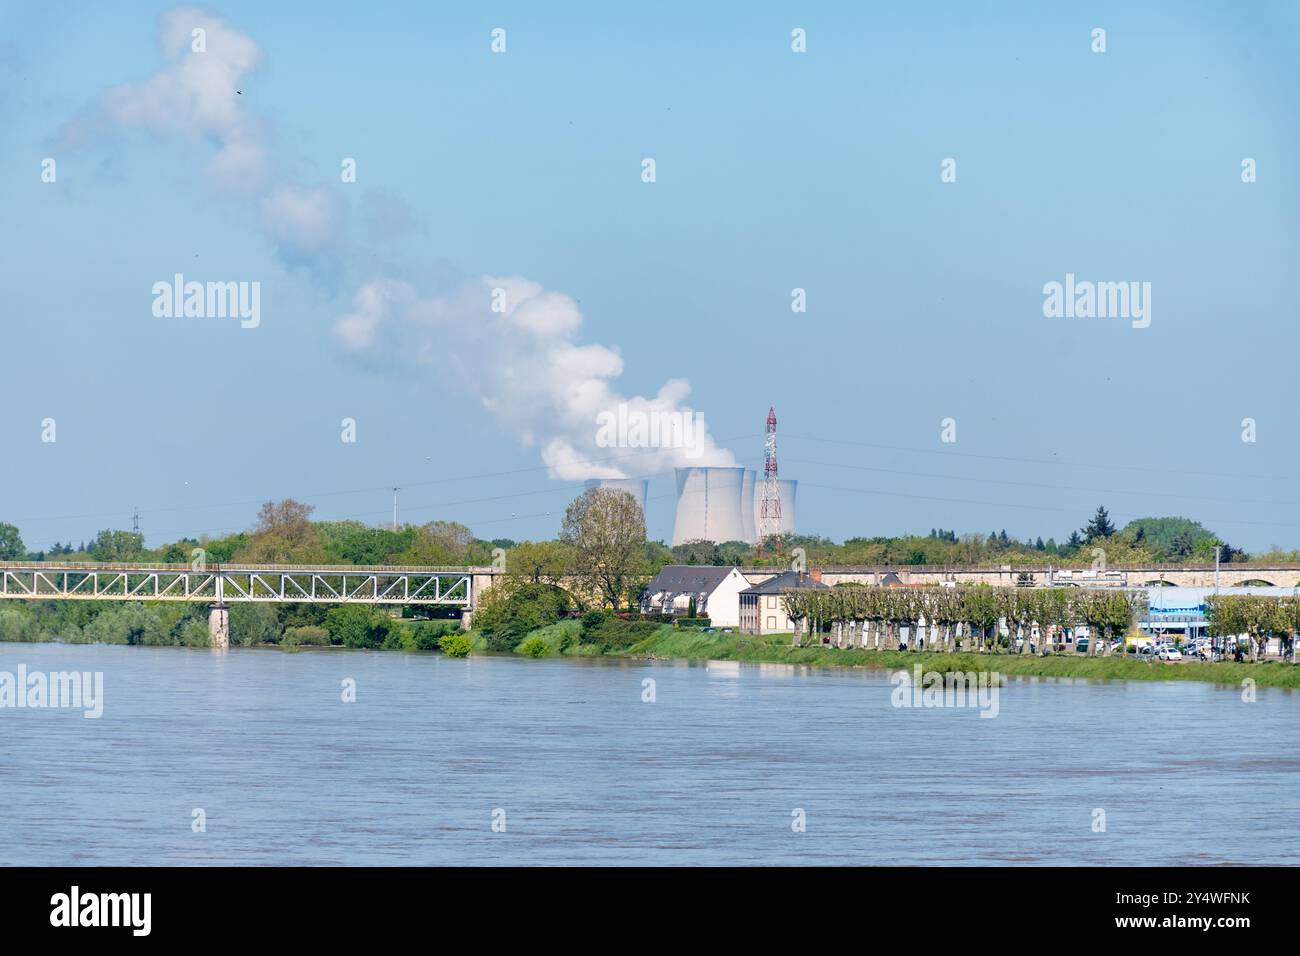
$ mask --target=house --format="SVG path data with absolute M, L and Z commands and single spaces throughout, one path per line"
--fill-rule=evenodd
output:
M 740 592 L 739 599 L 740 627 L 743 632 L 755 634 L 788 633 L 794 631 L 794 625 L 787 615 L 782 596 L 785 591 L 796 588 L 808 588 L 827 589 L 826 585 L 805 572 L 787 571 Z
M 642 614 L 660 613 L 685 617 L 689 613 L 691 598 L 695 601 L 696 617 L 708 617 L 714 627 L 736 627 L 739 623 L 739 594 L 750 585 L 743 575 L 734 567 L 670 565 L 664 567 L 649 585 L 642 600 Z

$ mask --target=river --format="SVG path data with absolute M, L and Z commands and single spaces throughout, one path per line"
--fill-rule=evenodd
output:
M 1238 688 L 1187 682 L 1096 682 L 1011 678 L 999 694 L 996 718 L 982 718 L 977 708 L 896 708 L 888 673 L 765 665 L 477 657 L 464 660 L 396 652 L 239 650 L 0 644 L 0 672 L 77 670 L 103 673 L 103 714 L 88 720 L 79 709 L 0 709 L 0 863 L 44 865 L 257 864 L 1292 864 L 1300 862 L 1300 762 L 1292 729 L 1300 718 L 1300 693 L 1262 688 L 1248 704 Z M 341 699 L 355 681 L 355 703 Z

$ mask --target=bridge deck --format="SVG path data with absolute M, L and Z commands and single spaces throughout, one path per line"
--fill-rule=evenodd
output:
M 56 564 L 7 562 L 0 565 L 0 599 L 37 600 L 134 600 L 200 602 L 222 604 L 229 602 L 410 604 L 472 607 L 474 593 L 472 569 L 305 567 L 242 565 L 200 567 L 157 565 Z

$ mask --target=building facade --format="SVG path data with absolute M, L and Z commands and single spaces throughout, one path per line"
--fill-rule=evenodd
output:
M 649 585 L 642 600 L 642 614 L 659 613 L 682 617 L 689 613 L 690 603 L 694 598 L 697 617 L 708 617 L 712 625 L 718 627 L 737 627 L 739 623 L 739 594 L 750 586 L 748 580 L 734 567 L 671 565 L 664 567 Z
M 787 633 L 794 631 L 794 624 L 787 615 L 783 597 L 785 591 L 795 588 L 824 588 L 828 587 L 805 572 L 786 571 L 741 592 L 739 596 L 739 627 L 743 633 L 758 634 Z

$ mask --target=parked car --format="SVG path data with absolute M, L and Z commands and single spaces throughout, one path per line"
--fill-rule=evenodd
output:
M 1158 650 L 1154 645 L 1146 644 L 1137 647 L 1137 656 L 1141 659 L 1149 660 L 1153 659 L 1158 655 Z
M 1175 647 L 1166 646 L 1160 649 L 1158 653 L 1158 658 L 1163 661 L 1172 662 L 1179 662 L 1183 660 L 1181 652 Z

